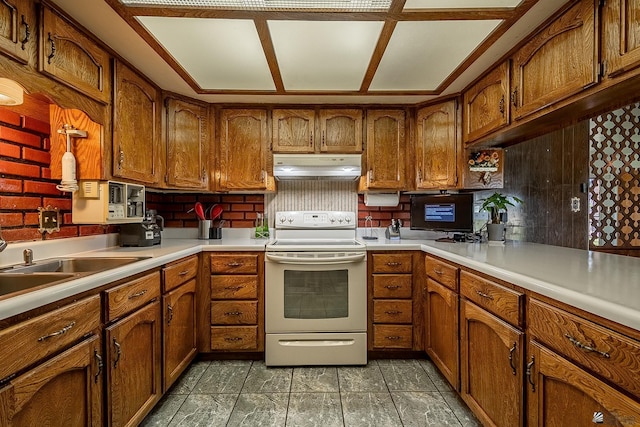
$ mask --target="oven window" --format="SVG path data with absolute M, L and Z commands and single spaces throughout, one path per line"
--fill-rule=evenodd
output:
M 312 271 L 284 270 L 284 312 L 285 318 L 298 319 L 317 319 L 348 318 L 348 269 L 343 270 L 321 271 Z

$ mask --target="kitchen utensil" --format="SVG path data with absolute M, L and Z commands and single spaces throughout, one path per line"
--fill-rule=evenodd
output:
M 368 240 L 377 240 L 378 238 L 377 236 L 373 236 L 372 227 L 372 216 L 368 215 L 370 216 L 365 217 L 365 230 L 367 230 L 365 234 L 361 236 L 363 239 Z
M 203 222 L 206 218 L 203 206 L 202 205 L 200 202 L 196 202 L 194 208 L 194 210 L 198 219 Z
M 223 207 L 217 204 L 214 204 L 211 208 L 209 216 L 209 218 L 213 221 L 217 220 L 221 215 L 223 211 Z

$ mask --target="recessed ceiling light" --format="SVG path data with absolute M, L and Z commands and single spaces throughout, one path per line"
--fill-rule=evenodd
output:
M 282 10 L 304 10 L 327 11 L 387 11 L 391 3 L 391 0 L 120 0 L 122 4 L 129 6 L 164 6 L 175 7 L 228 9 L 239 10 L 253 10 L 257 11 Z

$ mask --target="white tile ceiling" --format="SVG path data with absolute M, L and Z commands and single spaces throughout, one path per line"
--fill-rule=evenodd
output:
M 162 8 L 153 6 L 153 0 L 139 0 L 147 4 L 140 7 L 125 6 L 121 0 L 51 0 L 164 89 L 210 102 L 337 103 L 404 103 L 415 104 L 435 97 L 459 92 L 497 61 L 510 49 L 569 0 L 392 0 L 388 11 L 346 13 L 340 12 L 287 10 L 282 12 L 178 7 Z M 515 19 L 508 27 L 503 25 L 513 14 Z M 347 3 L 366 0 L 336 0 Z M 300 3 L 296 0 L 285 0 L 289 4 Z M 181 4 L 185 0 L 167 0 Z

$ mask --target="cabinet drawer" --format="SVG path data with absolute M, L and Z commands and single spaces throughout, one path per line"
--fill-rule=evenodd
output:
M 256 275 L 223 275 L 215 276 L 211 276 L 211 299 L 258 299 L 258 284 L 257 286 L 258 279 Z
M 373 273 L 412 273 L 412 255 L 410 254 L 372 254 L 373 266 Z
M 162 270 L 164 281 L 163 292 L 167 292 L 175 288 L 185 282 L 196 277 L 198 270 L 198 256 L 192 256 L 178 261 L 167 266 Z
M 258 259 L 258 255 L 219 255 L 215 254 L 210 256 L 211 272 L 212 274 L 223 273 L 231 274 L 238 273 L 236 274 L 257 273 Z
M 211 328 L 211 350 L 252 350 L 258 348 L 257 330 L 258 330 L 257 326 L 244 326 L 240 327 L 236 326 L 215 326 Z
M 451 264 L 436 259 L 426 255 L 425 260 L 425 267 L 427 275 L 441 284 L 455 291 L 458 291 L 458 278 L 459 268 Z
M 522 325 L 522 302 L 523 294 L 490 281 L 470 273 L 463 271 L 460 274 L 460 294 L 485 309 L 512 324 L 516 326 Z
M 412 298 L 412 275 L 408 274 L 382 274 L 373 276 L 373 294 L 374 298 Z
M 139 278 L 122 284 L 109 290 L 105 291 L 106 315 L 106 322 L 111 321 L 144 305 L 160 296 L 160 272 L 155 272 Z
M 100 296 L 96 295 L 26 321 L 8 328 L 0 332 L 0 380 L 39 361 L 77 341 L 82 337 L 92 332 L 97 331 L 100 326 Z
M 528 307 L 528 319 L 529 333 L 539 341 L 571 360 L 587 368 L 593 372 L 632 393 L 640 397 L 640 384 L 637 380 L 640 376 L 640 342 L 627 337 L 593 322 L 582 318 L 534 299 L 530 299 Z
M 242 324 L 247 325 L 253 325 L 257 323 L 257 301 L 213 301 L 211 304 L 211 324 L 234 325 Z
M 373 321 L 376 323 L 401 323 L 412 324 L 412 300 L 374 300 L 373 305 Z
M 373 325 L 374 345 L 375 348 L 387 348 L 410 349 L 412 348 L 412 326 L 408 325 Z

